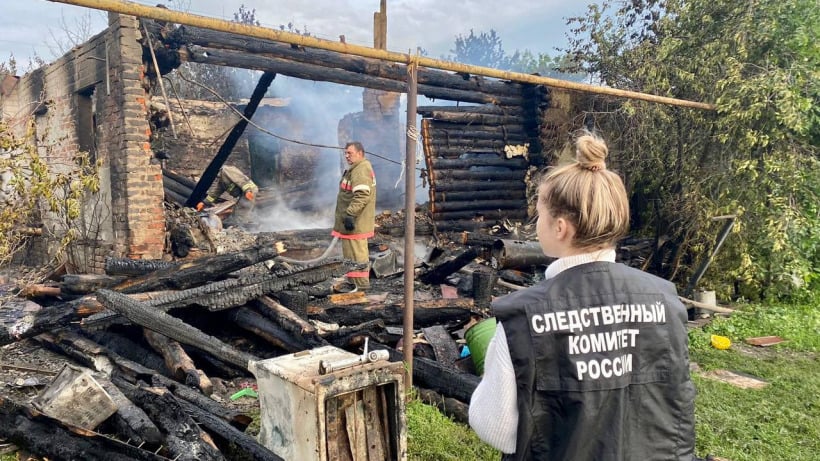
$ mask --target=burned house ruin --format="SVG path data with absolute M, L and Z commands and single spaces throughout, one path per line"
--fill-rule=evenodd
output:
M 403 191 L 392 184 L 401 176 L 402 147 L 398 95 L 406 89 L 407 65 L 186 26 L 173 27 L 163 23 L 110 13 L 110 27 L 56 61 L 21 78 L 6 78 L 0 102 L 3 116 L 17 135 L 25 134 L 27 118 L 32 117 L 38 146 L 50 146 L 44 157 L 50 162 L 64 162 L 72 152 L 86 151 L 100 164 L 101 188 L 94 206 L 85 207 L 84 220 L 100 223 L 93 235 L 82 236 L 78 245 L 85 247 L 81 260 L 76 261 L 77 271 L 101 271 L 105 256 L 159 259 L 165 250 L 163 168 L 190 178 L 200 176 L 219 146 L 212 141 L 239 118 L 223 106 L 164 98 L 156 92 L 156 79 L 150 51 L 154 51 L 161 72 L 169 72 L 184 61 L 259 70 L 309 80 L 364 87 L 362 112 L 349 114 L 338 123 L 339 140 L 360 139 L 369 150 L 391 161 L 371 157 L 380 176 L 379 207 L 399 210 Z M 429 189 L 429 209 L 438 231 L 473 230 L 505 219 L 522 220 L 527 218 L 526 180 L 532 171 L 546 165 L 574 127 L 571 93 L 542 86 L 420 68 L 418 72 L 418 93 L 450 105 L 419 107 L 424 164 L 417 167 Z M 236 145 L 229 161 L 252 173 L 264 187 L 278 180 L 270 175 L 271 167 L 258 160 L 265 154 L 256 139 L 267 136 L 251 126 Z M 262 101 L 253 121 L 264 126 L 272 126 L 294 140 L 309 135 L 286 116 L 295 102 Z M 280 157 L 296 163 L 289 171 L 308 171 L 319 156 L 334 157 L 331 153 L 278 140 Z M 47 256 L 48 244 L 33 245 L 27 260 L 36 263 Z M 156 118 L 174 117 L 178 138 L 173 138 L 166 122 Z M 296 184 L 309 180 L 305 177 L 281 178 Z M 49 226 L 47 215 L 41 225 Z

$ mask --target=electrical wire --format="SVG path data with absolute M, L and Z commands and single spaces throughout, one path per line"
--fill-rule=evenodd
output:
M 296 144 L 320 148 L 339 150 L 344 150 L 340 147 L 306 142 L 285 137 L 272 132 L 260 126 L 251 120 L 244 116 L 244 114 L 237 109 L 214 90 L 206 85 L 188 78 L 184 76 L 181 72 L 177 72 L 180 78 L 191 84 L 201 87 L 212 94 L 221 102 L 241 118 L 249 124 L 261 132 L 280 140 Z M 394 160 L 369 151 L 365 151 L 366 154 L 373 156 L 394 164 L 403 165 L 403 162 L 398 162 Z M 419 167 L 415 169 L 422 171 Z

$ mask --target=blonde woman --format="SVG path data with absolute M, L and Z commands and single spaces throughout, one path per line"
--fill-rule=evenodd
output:
M 470 402 L 470 423 L 480 438 L 504 453 L 504 460 L 694 460 L 694 387 L 690 379 L 685 307 L 680 303 L 673 283 L 615 262 L 615 243 L 627 234 L 629 226 L 628 200 L 621 177 L 606 168 L 607 146 L 600 138 L 585 131 L 576 141 L 576 161 L 548 171 L 539 184 L 537 207 L 537 235 L 544 254 L 557 258 L 546 270 L 546 281 L 498 299 L 492 304 L 498 327 L 486 353 L 484 375 Z

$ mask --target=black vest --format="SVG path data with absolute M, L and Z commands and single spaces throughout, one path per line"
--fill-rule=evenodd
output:
M 687 313 L 670 282 L 621 264 L 596 262 L 569 268 L 554 278 L 496 300 L 493 306 L 497 318 L 504 326 L 516 379 L 519 416 L 515 455 L 505 455 L 504 460 L 543 460 L 547 461 L 622 460 L 692 460 L 694 455 L 694 388 L 689 375 L 688 337 L 686 327 Z

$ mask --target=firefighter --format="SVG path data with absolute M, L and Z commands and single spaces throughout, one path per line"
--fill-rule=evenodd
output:
M 234 225 L 251 221 L 255 204 L 255 199 L 258 192 L 258 188 L 256 184 L 236 167 L 228 165 L 224 165 L 221 169 L 216 179 L 209 190 L 204 201 L 197 204 L 196 210 L 200 211 L 206 206 L 213 206 L 221 195 L 226 192 L 238 200 L 230 217 L 225 220 L 224 225 Z
M 331 235 L 339 238 L 342 243 L 343 257 L 367 264 L 365 269 L 345 274 L 348 281 L 333 286 L 336 292 L 349 292 L 370 289 L 368 239 L 374 235 L 375 221 L 376 181 L 372 165 L 365 157 L 364 148 L 360 142 L 350 142 L 346 144 L 344 156 L 349 166 L 343 173 L 337 198 L 334 225 Z

